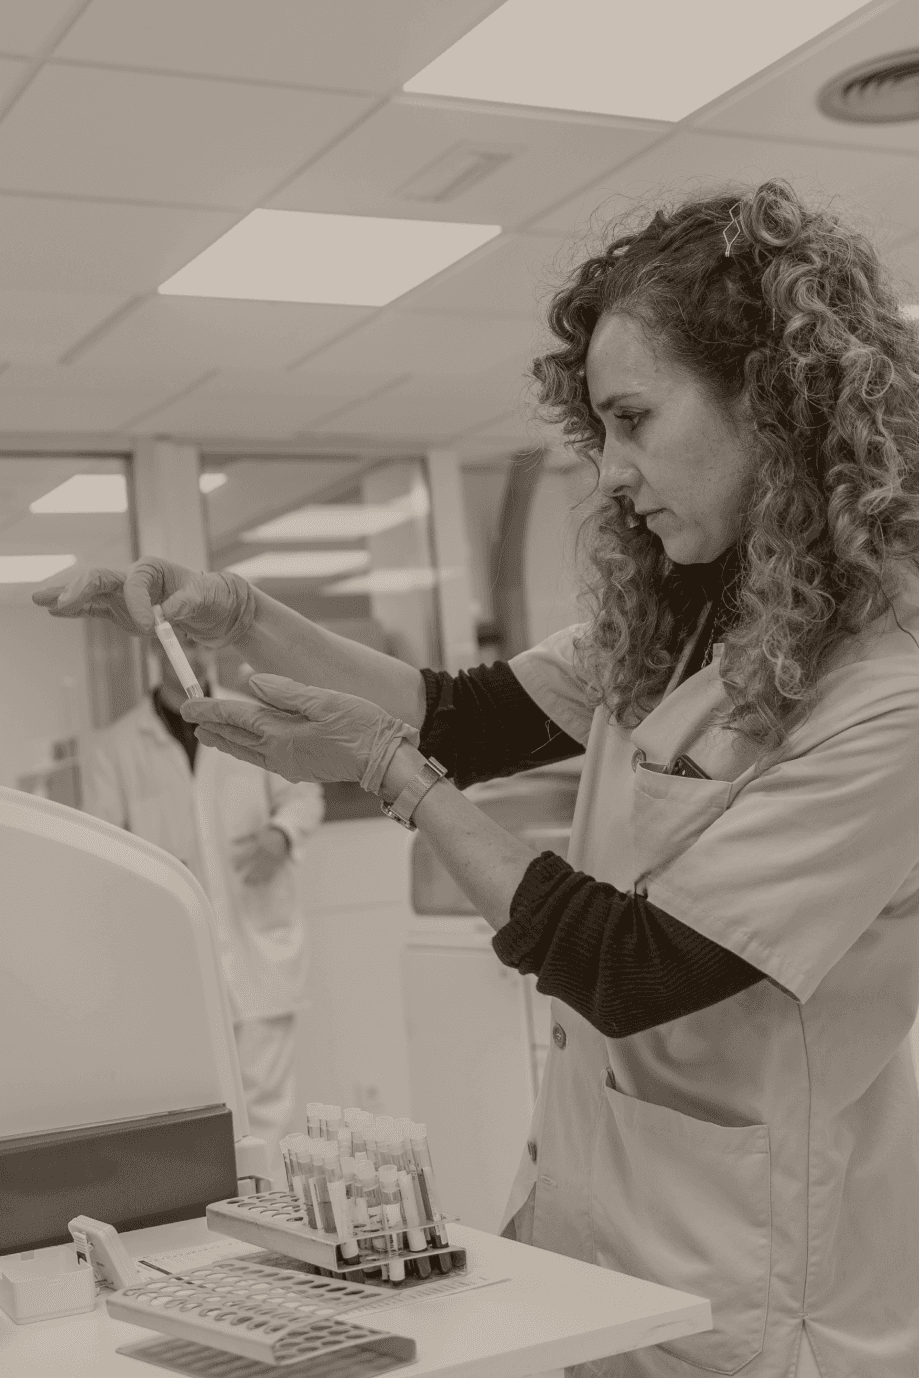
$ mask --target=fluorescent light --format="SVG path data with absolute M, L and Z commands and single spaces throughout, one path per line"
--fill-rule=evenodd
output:
M 227 567 L 250 581 L 271 578 L 318 578 L 331 576 L 365 568 L 369 562 L 368 552 L 361 550 L 303 551 L 279 553 L 270 552 L 250 557 Z
M 95 513 L 125 513 L 128 508 L 127 490 L 124 476 L 120 474 L 78 474 L 65 481 L 31 504 L 30 511 L 37 514 L 60 513 L 80 514 Z
M 323 589 L 323 593 L 336 595 L 374 593 L 381 594 L 400 594 L 431 589 L 444 579 L 456 577 L 461 571 L 452 569 L 436 570 L 424 567 L 395 567 L 378 569 L 368 573 L 342 580 Z
M 500 233 L 501 226 L 256 209 L 159 287 L 160 294 L 349 305 L 382 306 L 456 262 Z
M 547 0 L 508 0 L 404 85 L 404 91 L 488 101 L 676 122 L 863 7 L 864 0 L 773 0 L 769 4 L 739 6 L 735 0 L 650 0 L 638 4 L 617 0 Z
M 244 542 L 288 542 L 359 539 L 398 527 L 413 518 L 426 516 L 428 511 L 428 497 L 426 488 L 419 488 L 407 497 L 387 504 L 323 504 L 309 505 L 242 533 L 241 538 Z
M 208 494 L 222 487 L 228 481 L 228 477 L 225 473 L 210 472 L 200 474 L 199 481 L 199 485 L 200 491 L 204 494 Z
M 38 583 L 74 565 L 76 561 L 75 555 L 9 555 L 0 557 L 0 584 Z

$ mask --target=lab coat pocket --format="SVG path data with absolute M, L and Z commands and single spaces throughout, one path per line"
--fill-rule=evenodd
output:
M 728 807 L 732 786 L 730 781 L 701 779 L 659 773 L 640 763 L 636 768 L 634 780 L 632 823 L 636 881 L 645 878 L 683 853 Z
M 597 1264 L 710 1300 L 714 1329 L 658 1346 L 675 1357 L 708 1372 L 732 1376 L 763 1351 L 771 1269 L 771 1181 L 769 1135 L 767 1125 L 725 1127 L 630 1097 L 608 1086 L 592 1164 L 591 1201 Z

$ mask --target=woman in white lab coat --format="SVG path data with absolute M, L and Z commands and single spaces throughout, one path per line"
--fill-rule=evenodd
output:
M 353 779 L 382 797 L 393 815 L 416 825 L 495 930 L 494 950 L 553 997 L 553 1041 L 530 1137 L 508 1208 L 507 1230 L 523 1240 L 710 1299 L 714 1328 L 587 1366 L 586 1373 L 641 1378 L 743 1373 L 748 1378 L 915 1378 L 919 1347 L 919 1094 L 907 1039 L 919 1007 L 919 347 L 869 243 L 777 182 L 682 204 L 633 229 L 616 229 L 554 299 L 549 318 L 559 344 L 534 366 L 543 398 L 599 474 L 596 508 L 587 526 L 591 598 L 587 620 L 510 661 L 455 676 L 414 670 L 305 623 L 231 576 L 202 576 L 151 561 L 125 577 L 99 570 L 43 599 L 60 616 L 97 611 L 148 629 L 151 598 L 192 632 L 235 641 L 260 674 L 251 683 L 264 706 L 193 703 L 182 708 L 203 741 L 297 779 Z M 508 835 L 452 787 L 585 752 L 568 863 Z

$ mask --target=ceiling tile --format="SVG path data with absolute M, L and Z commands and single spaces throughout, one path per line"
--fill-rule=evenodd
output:
M 0 289 L 0 360 L 11 363 L 37 364 L 54 362 L 71 346 L 123 305 L 124 297 L 65 293 L 12 291 Z
M 512 228 L 653 143 L 668 126 L 580 117 L 554 118 L 518 111 L 466 106 L 404 95 L 373 114 L 268 203 L 278 208 L 496 224 Z M 441 202 L 416 200 L 398 190 L 416 174 L 460 144 L 513 153 L 512 157 L 462 194 Z
M 228 229 L 238 218 L 235 213 L 134 206 L 52 198 L 0 195 L 0 221 L 3 227 L 3 249 L 0 255 L 0 287 L 83 293 L 143 294 L 154 289 Z
M 4 101 L 11 94 L 14 87 L 31 65 L 27 61 L 4 57 L 0 60 L 0 102 Z
M 448 4 L 433 4 L 428 0 L 389 0 L 384 4 L 352 0 L 258 0 L 194 0 L 155 0 L 94 0 L 57 49 L 56 55 L 102 63 L 380 93 L 397 88 L 499 5 L 500 0 L 453 0 Z
M 12 190 L 248 208 L 362 114 L 370 99 L 350 94 L 313 92 L 227 82 L 50 64 L 42 69 L 0 125 L 0 187 Z
M 399 386 L 350 408 L 326 422 L 321 421 L 313 428 L 320 433 L 400 436 L 432 440 L 446 439 L 501 415 L 509 406 L 525 410 L 526 381 L 520 370 L 500 370 L 464 377 L 461 383 L 445 378 L 414 378 Z
M 571 249 L 566 241 L 534 236 L 504 235 L 429 283 L 423 284 L 400 300 L 400 310 L 424 312 L 434 311 L 473 315 L 511 315 L 529 319 L 541 315 L 541 307 L 563 275 Z
M 223 369 L 201 386 L 201 393 L 221 397 L 242 394 L 270 398 L 290 398 L 318 408 L 315 414 L 320 415 L 336 406 L 362 398 L 398 380 L 400 376 L 390 371 L 343 376 L 303 368 L 293 372 L 250 369 Z
M 534 331 L 530 321 L 499 317 L 485 320 L 468 317 L 418 313 L 413 314 L 392 311 L 381 313 L 365 326 L 331 345 L 310 359 L 305 366 L 311 370 L 341 374 L 378 372 L 383 363 L 395 373 L 450 376 L 477 373 L 485 367 L 501 363 L 516 363 L 522 367 L 528 359 Z
M 74 0 L 4 0 L 0 10 L 0 51 L 5 53 L 31 55 L 37 52 L 49 38 L 68 12 L 73 8 Z
M 844 144 L 853 147 L 886 148 L 919 153 L 919 121 L 864 125 L 832 120 L 818 110 L 817 97 L 823 85 L 852 66 L 907 49 L 915 49 L 919 41 L 919 25 L 915 0 L 902 0 L 899 4 L 853 19 L 842 32 L 814 46 L 801 57 L 789 61 L 762 78 L 747 83 L 741 92 L 715 104 L 693 125 L 698 128 L 771 137 Z
M 165 360 L 154 368 L 132 369 L 122 366 L 107 369 L 95 368 L 78 363 L 74 364 L 37 366 L 13 365 L 0 371 L 0 392 L 42 393 L 131 394 L 149 396 L 153 401 L 166 399 L 194 383 L 202 374 L 202 370 Z
M 79 356 L 80 363 L 107 368 L 125 367 L 154 369 L 165 361 L 190 365 L 200 371 L 213 368 L 281 368 L 370 314 L 366 308 L 185 298 L 156 297 L 143 303 Z
M 681 131 L 594 187 L 569 201 L 541 220 L 536 228 L 558 234 L 586 228 L 589 216 L 599 223 L 633 207 L 637 198 L 647 202 L 652 210 L 658 199 L 670 201 L 732 182 L 753 184 L 771 177 L 784 177 L 804 195 L 820 202 L 832 197 L 835 208 L 854 215 L 883 239 L 891 239 L 919 226 L 919 161 L 903 154 L 769 141 Z
M 118 394 L 70 392 L 50 393 L 0 391 L 0 432 L 37 431 L 47 433 L 57 431 L 108 432 L 120 429 L 129 418 L 155 403 L 158 399 L 148 394 Z
M 228 371 L 206 382 L 192 393 L 144 418 L 137 429 L 144 433 L 176 433 L 190 436 L 284 438 L 303 431 L 319 418 L 395 380 L 389 377 L 365 377 L 353 379 L 353 388 L 333 377 L 323 379 L 285 374 L 269 374 L 263 379 L 248 371 Z M 260 381 L 264 390 L 255 390 Z

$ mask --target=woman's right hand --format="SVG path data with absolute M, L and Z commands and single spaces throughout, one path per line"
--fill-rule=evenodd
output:
M 201 645 L 217 648 L 239 640 L 250 628 L 256 612 L 255 591 L 243 578 L 231 572 L 217 573 L 196 572 L 158 558 L 146 558 L 134 564 L 126 573 L 98 567 L 80 572 L 67 583 L 48 585 L 32 594 L 33 601 L 57 617 L 101 617 L 112 621 L 132 635 L 150 635 L 154 629 L 153 604 L 160 604 L 165 618 Z

